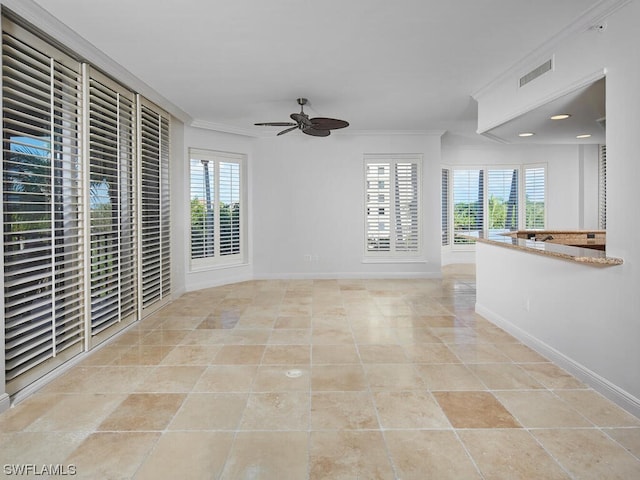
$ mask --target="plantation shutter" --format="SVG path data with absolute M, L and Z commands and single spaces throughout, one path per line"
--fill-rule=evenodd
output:
M 450 242 L 449 198 L 450 169 L 442 169 L 441 188 L 441 224 L 442 246 L 448 246 Z
M 141 294 L 141 304 L 143 311 L 158 308 L 170 299 L 171 286 L 170 277 L 170 208 L 169 175 L 169 115 L 143 98 L 140 103 L 139 133 L 140 205 L 141 213 L 140 222 Z
M 528 229 L 544 229 L 546 216 L 545 205 L 545 167 L 540 166 L 538 167 L 529 167 L 525 168 L 525 227 Z
M 487 209 L 488 229 L 493 230 L 500 230 L 504 229 L 515 230 L 518 228 L 518 180 L 519 174 L 518 169 L 489 169 L 487 172 L 487 192 L 488 198 Z
M 397 252 L 417 252 L 419 248 L 419 208 L 418 163 L 398 162 L 395 165 L 395 248 Z
M 454 218 L 454 232 L 466 232 L 483 230 L 484 226 L 484 170 L 480 169 L 455 169 L 453 172 L 453 196 Z M 465 244 L 474 243 L 474 241 L 454 234 L 454 244 Z
M 366 248 L 368 252 L 387 252 L 391 251 L 390 234 L 391 198 L 391 167 L 389 163 L 368 163 L 366 166 Z
M 218 213 L 220 238 L 219 239 L 219 250 L 221 256 L 236 255 L 240 253 L 241 230 L 240 225 L 240 164 L 236 162 L 222 161 L 218 163 L 218 176 L 219 180 L 218 197 Z
M 82 259 L 83 243 L 82 163 L 80 158 L 81 68 L 79 63 L 30 33 L 3 19 L 3 83 L 3 201 L 5 374 L 8 394 L 14 393 L 83 350 L 84 304 L 84 271 Z
M 100 337 L 111 335 L 136 319 L 137 299 L 137 262 L 136 219 L 134 181 L 135 127 L 135 95 L 97 72 L 90 71 L 88 99 L 89 107 L 89 195 L 90 217 L 91 307 L 91 335 L 95 336 L 115 325 L 118 325 Z
M 600 145 L 599 150 L 599 228 L 604 230 L 606 227 L 606 200 L 607 194 L 606 167 L 606 145 Z

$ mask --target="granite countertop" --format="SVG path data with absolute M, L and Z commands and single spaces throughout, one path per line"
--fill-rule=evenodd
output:
M 502 246 L 541 255 L 554 257 L 575 262 L 598 266 L 606 266 L 621 265 L 624 261 L 619 258 L 607 256 L 605 251 L 602 251 L 550 242 L 539 241 L 523 238 L 518 238 L 517 231 L 474 231 L 470 232 L 456 232 L 456 235 L 475 240 L 479 242 Z M 543 234 L 554 232 L 561 233 L 558 231 L 542 231 Z M 568 233 L 566 230 L 562 233 Z

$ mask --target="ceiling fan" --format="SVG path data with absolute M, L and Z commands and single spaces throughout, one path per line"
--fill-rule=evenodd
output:
M 297 129 L 308 135 L 322 137 L 330 136 L 330 130 L 338 129 L 347 127 L 350 124 L 346 121 L 337 119 L 322 117 L 309 118 L 304 112 L 304 107 L 309 101 L 305 98 L 298 98 L 297 102 L 301 107 L 300 113 L 293 113 L 289 116 L 295 122 L 276 122 L 256 123 L 257 126 L 275 126 L 290 127 L 280 131 L 277 135 L 279 136 Z

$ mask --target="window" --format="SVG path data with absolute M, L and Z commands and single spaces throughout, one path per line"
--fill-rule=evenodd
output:
M 606 145 L 600 145 L 599 150 L 599 228 L 604 230 L 606 227 L 606 202 L 607 192 L 606 169 Z
M 545 208 L 545 166 L 535 166 L 488 168 L 442 168 L 442 196 L 441 200 L 442 216 L 442 245 L 447 246 L 451 244 L 462 246 L 475 242 L 454 233 L 484 230 L 511 230 L 520 228 L 537 229 L 544 228 L 546 215 Z
M 484 230 L 484 169 L 455 169 L 453 172 L 453 220 L 454 232 L 463 232 Z M 473 241 L 454 234 L 454 244 L 464 244 L 473 243 Z
M 243 263 L 245 259 L 244 233 L 246 221 L 243 180 L 245 159 L 244 155 L 211 151 L 190 149 L 190 185 L 191 239 L 191 265 L 196 268 L 214 265 Z
M 421 250 L 420 173 L 421 157 L 411 156 L 386 157 L 370 156 L 365 157 L 365 205 L 366 255 L 384 257 L 403 256 L 408 257 L 420 255 Z
M 545 224 L 546 213 L 545 204 L 546 191 L 545 182 L 545 166 L 538 166 L 534 167 L 528 167 L 524 169 L 525 198 L 525 229 L 545 229 Z
M 171 275 L 169 213 L 169 114 L 74 57 L 42 37 L 2 17 L 3 191 L 4 359 L 0 359 L 8 394 L 15 393 L 170 299 Z

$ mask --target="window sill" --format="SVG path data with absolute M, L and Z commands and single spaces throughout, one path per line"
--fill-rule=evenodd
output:
M 189 273 L 202 273 L 202 272 L 219 270 L 230 269 L 234 268 L 245 267 L 249 265 L 249 263 L 245 261 L 238 261 L 240 262 L 202 265 L 190 265 Z

